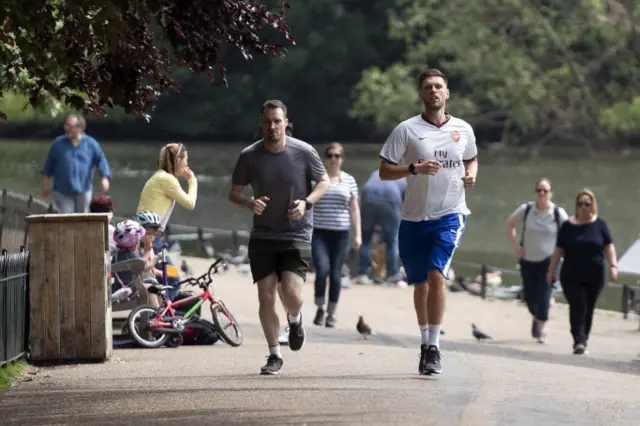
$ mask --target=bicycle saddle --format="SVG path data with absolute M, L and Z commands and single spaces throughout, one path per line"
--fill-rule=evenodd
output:
M 147 289 L 149 293 L 155 294 L 159 294 L 164 291 L 172 288 L 172 286 L 166 286 L 156 285 L 152 285 Z

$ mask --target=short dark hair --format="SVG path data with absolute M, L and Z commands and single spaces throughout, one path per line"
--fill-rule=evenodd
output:
M 421 90 L 424 82 L 427 78 L 434 77 L 439 77 L 443 79 L 446 85 L 447 83 L 448 85 L 448 80 L 445 74 L 441 71 L 437 69 L 429 69 L 421 73 L 418 79 L 418 90 Z
M 293 123 L 291 122 L 289 122 L 286 127 L 285 131 L 286 135 L 292 137 L 293 135 L 293 129 L 294 131 Z
M 267 100 L 262 106 L 260 110 L 260 115 L 262 116 L 265 110 L 268 109 L 281 109 L 283 112 L 285 118 L 287 118 L 287 108 L 283 102 L 279 100 Z
M 110 213 L 114 212 L 114 205 L 112 200 L 109 196 L 103 195 L 99 195 L 92 198 L 90 202 L 90 213 Z

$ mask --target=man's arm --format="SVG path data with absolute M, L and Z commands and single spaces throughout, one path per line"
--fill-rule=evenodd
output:
M 246 198 L 244 194 L 244 190 L 245 186 L 243 185 L 232 184 L 231 189 L 228 196 L 229 201 L 236 205 L 250 209 L 252 209 L 252 200 Z
M 99 143 L 94 139 L 95 147 L 95 164 L 101 176 L 104 178 L 112 179 L 110 178 L 112 177 L 108 161 Z
M 477 177 L 478 169 L 478 165 L 477 156 L 469 160 L 463 160 L 463 162 L 465 170 L 465 175 L 469 176 L 473 176 L 475 178 Z
M 56 147 L 55 140 L 49 151 L 42 170 L 41 169 L 42 179 L 42 192 L 43 196 L 47 197 L 50 193 L 51 189 L 50 183 L 50 179 L 53 175 L 55 166 L 55 153 L 54 151 Z
M 409 169 L 408 165 L 395 164 L 384 158 L 382 158 L 379 171 L 380 179 L 383 180 L 396 180 L 404 178 L 410 175 Z
M 403 165 L 399 164 L 403 159 L 407 149 L 407 145 L 408 137 L 406 127 L 402 122 L 392 132 L 387 139 L 379 154 L 382 161 L 380 165 L 379 174 L 381 180 L 397 180 L 411 175 L 408 165 Z
M 328 189 L 330 185 L 330 181 L 327 173 L 325 172 L 323 176 L 318 180 L 316 180 L 316 184 L 311 192 L 306 198 L 310 203 L 315 204 L 324 196 Z

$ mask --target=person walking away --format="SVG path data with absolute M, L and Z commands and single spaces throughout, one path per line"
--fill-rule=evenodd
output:
M 169 143 L 160 150 L 158 165 L 158 170 L 147 181 L 142 189 L 136 213 L 148 211 L 157 214 L 161 219 L 161 231 L 165 230 L 175 207 L 176 203 L 189 210 L 193 210 L 196 205 L 198 186 L 197 178 L 188 165 L 188 151 L 182 143 Z M 168 292 L 168 298 L 173 301 L 179 290 L 178 286 L 179 278 L 168 278 L 168 284 L 174 288 Z M 154 244 L 154 252 L 158 255 L 162 246 L 162 239 L 159 235 L 155 237 Z M 188 188 L 187 193 L 183 190 L 178 179 L 180 176 L 187 178 Z M 166 255 L 167 264 L 175 266 L 174 261 Z M 161 265 L 157 265 L 159 270 Z
M 89 209 L 91 213 L 106 213 L 108 216 L 108 226 L 109 242 L 108 249 L 111 257 L 119 250 L 113 238 L 113 234 L 116 228 L 111 223 L 113 219 L 114 213 L 114 205 L 113 200 L 108 196 L 104 195 L 100 195 L 92 198 Z
M 569 306 L 569 315 L 571 331 L 574 340 L 573 353 L 578 355 L 586 353 L 589 338 L 593 320 L 593 316 L 598 298 L 605 285 L 606 275 L 605 257 L 608 264 L 610 280 L 615 281 L 618 276 L 617 256 L 613 240 L 606 221 L 598 216 L 598 205 L 594 193 L 588 189 L 583 189 L 577 194 L 575 212 L 562 226 L 558 234 L 557 243 L 552 255 L 546 279 L 550 281 L 556 276 L 556 269 L 561 257 L 565 257 L 560 273 L 560 279 L 564 294 Z
M 381 151 L 380 177 L 384 180 L 408 179 L 402 210 L 402 219 L 399 231 L 399 252 L 410 285 L 414 285 L 414 304 L 422 340 L 419 368 L 419 374 L 438 374 L 442 372 L 439 337 L 445 309 L 446 288 L 445 283 L 454 253 L 462 238 L 465 228 L 466 216 L 470 214 L 465 198 L 465 189 L 474 187 L 478 168 L 476 140 L 473 130 L 468 123 L 447 113 L 446 102 L 450 95 L 445 74 L 434 68 L 419 75 L 418 84 L 419 96 L 424 106 L 424 112 L 401 123 L 392 131 Z
M 359 251 L 359 275 L 356 282 L 363 285 L 372 283 L 367 274 L 371 264 L 371 243 L 376 226 L 380 227 L 386 247 L 386 281 L 401 287 L 406 287 L 406 282 L 402 280 L 399 270 L 400 262 L 398 248 L 398 233 L 401 220 L 401 213 L 402 203 L 406 186 L 406 178 L 390 181 L 380 179 L 379 171 L 375 170 L 370 176 L 363 188 L 361 197 L 362 203 L 361 207 L 362 227 L 362 245 Z
M 51 194 L 56 208 L 61 214 L 80 213 L 88 213 L 93 191 L 93 168 L 97 168 L 101 176 L 100 184 L 102 192 L 107 192 L 110 186 L 111 172 L 105 155 L 99 143 L 92 137 L 85 134 L 86 122 L 83 116 L 72 114 L 66 117 L 64 123 L 65 134 L 58 137 L 53 141 L 47 156 L 42 171 L 42 195 L 47 198 Z M 51 188 L 51 179 L 53 179 L 53 187 Z
M 302 284 L 306 277 L 311 257 L 311 239 L 313 224 L 312 208 L 321 198 L 329 187 L 329 179 L 317 152 L 311 145 L 292 137 L 287 137 L 285 131 L 288 122 L 286 106 L 280 100 L 268 100 L 260 109 L 260 122 L 263 138 L 244 149 L 237 160 L 232 176 L 232 184 L 229 196 L 231 202 L 252 211 L 254 215 L 249 244 L 249 254 L 251 273 L 258 290 L 260 320 L 269 349 L 269 358 L 261 370 L 261 374 L 278 374 L 283 364 L 282 355 L 278 341 L 279 321 L 275 305 L 279 280 L 281 285 L 282 301 L 285 308 L 289 325 L 289 348 L 294 351 L 301 350 L 305 340 L 302 311 Z M 246 198 L 243 193 L 247 185 L 252 185 L 254 198 Z M 312 190 L 312 180 L 317 183 Z
M 350 229 L 354 228 L 354 237 L 351 245 L 354 250 L 360 249 L 362 239 L 361 234 L 360 213 L 357 181 L 349 174 L 341 170 L 344 163 L 344 147 L 338 143 L 331 143 L 326 148 L 324 154 L 324 165 L 328 175 L 330 184 L 326 194 L 314 205 L 312 245 L 312 260 L 316 271 L 315 284 L 315 301 L 317 309 L 313 324 L 320 326 L 324 325 L 328 328 L 334 328 L 336 324 L 335 314 L 342 286 L 342 271 L 349 249 L 350 243 L 349 239 Z M 328 303 L 326 307 L 326 320 L 324 307 L 326 299 L 327 277 L 329 281 L 329 292 Z
M 552 190 L 551 181 L 547 178 L 541 178 L 536 182 L 535 189 L 536 196 L 535 201 L 522 204 L 510 215 L 506 222 L 506 231 L 509 242 L 519 259 L 520 269 L 523 285 L 524 300 L 532 317 L 531 335 L 540 343 L 546 343 L 547 335 L 545 326 L 549 318 L 549 310 L 554 281 L 548 282 L 547 275 L 550 259 L 554 249 L 560 227 L 568 218 L 566 211 L 552 202 Z M 522 222 L 521 240 L 517 241 L 516 228 L 517 222 Z

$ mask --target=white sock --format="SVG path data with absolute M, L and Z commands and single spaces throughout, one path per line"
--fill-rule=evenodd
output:
M 439 340 L 441 325 L 429 325 L 428 328 L 428 345 L 431 346 L 431 345 L 435 346 L 439 349 Z
M 429 340 L 429 325 L 425 325 L 427 324 L 423 325 L 420 325 L 421 335 L 421 343 L 425 345 L 427 345 Z
M 281 348 L 279 344 L 277 344 L 277 345 L 269 347 L 269 351 L 270 355 L 274 355 L 278 356 L 278 358 L 282 359 Z
M 297 315 L 287 314 L 288 318 L 290 324 L 294 324 L 297 323 L 301 321 L 301 313 L 300 311 Z

